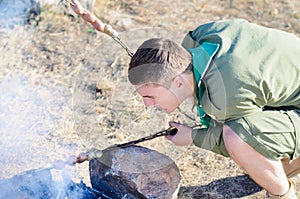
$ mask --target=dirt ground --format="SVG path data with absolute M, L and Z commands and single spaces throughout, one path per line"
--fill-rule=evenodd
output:
M 0 109 L 0 149 L 3 155 L 0 159 L 0 179 L 10 177 L 28 169 L 49 167 L 55 160 L 63 160 L 70 156 L 94 148 L 102 149 L 112 144 L 125 142 L 151 134 L 168 127 L 168 121 L 174 120 L 192 125 L 197 123 L 178 111 L 169 115 L 151 109 L 145 109 L 141 100 L 127 80 L 127 66 L 130 56 L 110 37 L 91 29 L 91 26 L 75 16 L 69 9 L 60 4 L 48 5 L 42 3 L 42 13 L 25 25 L 0 29 L 0 58 L 1 62 L 0 77 L 1 104 Z M 201 24 L 215 20 L 243 18 L 258 24 L 287 31 L 300 36 L 300 0 L 192 0 L 188 1 L 172 0 L 156 0 L 152 1 L 140 0 L 107 0 L 103 1 L 97 0 L 92 11 L 103 21 L 119 32 L 121 38 L 133 51 L 146 39 L 153 37 L 167 37 L 180 42 L 185 33 Z M 265 192 L 250 179 L 243 170 L 231 160 L 193 146 L 183 147 L 176 147 L 163 138 L 159 138 L 141 144 L 171 157 L 179 167 L 182 178 L 178 199 L 201 198 L 264 198 Z M 89 183 L 87 163 L 75 166 L 75 177 Z M 195 119 L 197 114 L 190 107 L 192 102 L 186 102 L 181 108 Z M 300 177 L 295 179 L 300 195 Z

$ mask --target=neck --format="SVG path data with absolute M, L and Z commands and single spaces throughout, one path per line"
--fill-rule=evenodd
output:
M 182 74 L 184 76 L 185 84 L 184 93 L 185 99 L 190 98 L 194 96 L 194 90 L 195 86 L 194 77 L 193 73 L 186 73 Z
M 188 82 L 189 86 L 188 93 L 188 97 L 193 97 L 194 95 L 195 86 L 196 82 L 194 81 L 194 77 L 193 73 L 189 73 L 188 76 Z

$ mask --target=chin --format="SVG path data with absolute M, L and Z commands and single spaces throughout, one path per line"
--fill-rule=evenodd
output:
M 172 109 L 165 109 L 164 112 L 168 114 L 169 114 L 176 110 L 176 108 Z
M 170 114 L 171 112 L 172 111 L 164 110 L 165 113 Z

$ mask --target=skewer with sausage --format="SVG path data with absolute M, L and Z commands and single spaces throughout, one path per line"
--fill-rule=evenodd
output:
M 133 53 L 125 43 L 120 39 L 117 31 L 113 29 L 110 25 L 106 24 L 105 24 L 101 21 L 92 13 L 88 10 L 83 7 L 78 0 L 64 0 L 69 3 L 72 9 L 77 15 L 81 16 L 84 20 L 88 22 L 98 31 L 106 34 L 110 36 L 118 43 L 127 51 L 128 55 L 132 57 Z

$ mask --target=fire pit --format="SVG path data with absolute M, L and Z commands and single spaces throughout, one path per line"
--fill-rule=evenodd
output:
M 0 198 L 11 199 L 37 199 L 41 198 L 46 199 L 66 199 L 95 199 L 99 198 L 106 199 L 166 199 L 177 198 L 177 193 L 179 188 L 180 178 L 179 170 L 174 162 L 168 157 L 160 153 L 150 149 L 133 145 L 125 148 L 112 148 L 109 150 L 104 150 L 101 158 L 92 159 L 89 163 L 90 180 L 92 185 L 92 188 L 85 185 L 83 182 L 75 183 L 64 169 L 58 169 L 53 167 L 49 168 L 37 169 L 29 170 L 14 176 L 12 178 L 0 180 Z
M 97 199 L 99 195 L 93 191 L 93 190 L 82 183 L 76 183 L 68 178 L 63 182 L 58 182 L 53 180 L 53 175 L 51 169 L 45 168 L 47 169 L 39 169 L 29 170 L 25 172 L 19 174 L 9 179 L 0 180 L 0 198 L 11 199 L 66 199 L 64 198 L 73 199 Z

